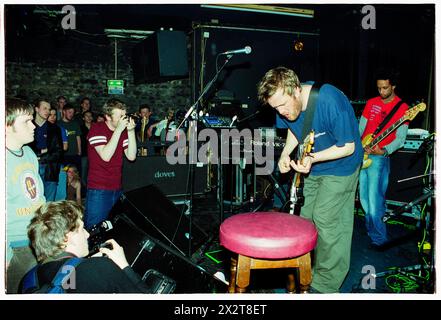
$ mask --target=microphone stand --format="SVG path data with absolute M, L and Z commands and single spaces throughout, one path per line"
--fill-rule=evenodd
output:
M 224 64 L 216 72 L 213 78 L 206 86 L 194 104 L 188 110 L 176 131 L 178 132 L 180 128 L 191 114 L 192 120 L 189 121 L 189 165 L 190 198 L 188 211 L 189 219 L 189 226 L 188 249 L 188 256 L 191 257 L 192 253 L 192 217 L 194 178 L 194 164 L 197 159 L 197 138 L 198 104 L 216 81 L 220 73 L 233 56 L 232 54 L 227 54 Z M 219 187 L 220 207 L 220 223 L 223 219 L 223 203 L 222 168 L 221 161 L 218 163 L 220 179 Z M 193 157 L 193 151 L 195 151 L 196 160 Z M 191 148 L 192 146 L 196 149 Z
M 237 123 L 241 123 L 251 118 L 253 118 L 258 115 L 261 111 L 259 110 L 255 111 L 257 112 L 252 113 L 252 114 L 247 116 L 242 119 L 238 119 L 237 122 Z

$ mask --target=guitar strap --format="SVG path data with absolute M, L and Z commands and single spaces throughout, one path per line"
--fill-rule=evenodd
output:
M 377 135 L 384 127 L 389 121 L 399 108 L 404 102 L 403 100 L 400 100 L 391 111 L 384 119 L 378 127 L 373 134 L 374 137 L 378 136 Z
M 314 117 L 317 101 L 321 84 L 317 82 L 314 82 L 309 95 L 307 107 L 305 112 L 305 116 L 303 126 L 302 133 L 302 137 L 299 143 L 302 143 L 311 130 L 313 117 Z

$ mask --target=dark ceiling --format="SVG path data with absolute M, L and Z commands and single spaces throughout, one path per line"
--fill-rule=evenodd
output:
M 85 32 L 98 34 L 103 33 L 105 28 L 117 28 L 147 30 L 158 30 L 162 28 L 172 28 L 176 30 L 191 31 L 192 22 L 210 22 L 216 19 L 220 25 L 239 25 L 309 32 L 315 32 L 330 25 L 345 24 L 355 18 L 360 21 L 362 4 L 345 5 L 341 4 L 327 5 L 322 4 L 308 5 L 304 4 L 298 5 L 280 4 L 279 6 L 309 9 L 314 10 L 314 19 L 262 13 L 244 12 L 218 9 L 204 8 L 197 4 L 159 4 L 90 5 L 83 5 L 75 4 L 74 6 L 77 16 L 77 30 Z M 8 30 L 17 35 L 30 35 L 44 31 L 45 27 L 53 29 L 47 31 L 56 31 L 63 16 L 54 12 L 61 11 L 62 5 L 6 5 L 6 15 Z M 432 19 L 434 14 L 432 5 L 374 5 L 378 14 L 386 13 L 389 19 L 411 19 L 416 16 Z

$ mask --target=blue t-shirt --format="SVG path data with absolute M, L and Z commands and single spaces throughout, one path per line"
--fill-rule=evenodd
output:
M 42 126 L 37 126 L 39 125 L 35 124 L 36 128 L 35 129 L 35 135 L 36 147 L 38 151 L 38 154 L 42 149 L 46 149 L 47 147 L 47 122 L 46 120 Z
M 341 147 L 350 142 L 355 142 L 355 149 L 352 155 L 331 161 L 319 162 L 313 165 L 311 171 L 311 175 L 317 176 L 324 175 L 347 176 L 353 174 L 361 163 L 363 158 L 363 151 L 356 118 L 352 106 L 346 96 L 337 88 L 329 84 L 324 84 L 320 88 L 315 112 L 312 123 L 312 129 L 314 129 L 315 135 L 313 152 L 318 152 L 326 149 L 334 145 Z M 289 128 L 301 144 L 301 139 L 305 114 L 305 112 L 301 112 L 300 116 L 295 121 L 290 121 L 278 114 L 276 120 L 276 126 L 279 128 Z
M 63 126 L 61 126 L 59 125 L 61 133 L 62 142 L 65 143 L 67 143 L 68 142 L 67 133 Z

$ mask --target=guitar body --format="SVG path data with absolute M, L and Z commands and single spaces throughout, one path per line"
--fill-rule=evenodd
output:
M 369 155 L 366 153 L 364 153 L 364 157 L 362 167 L 362 169 L 366 169 L 367 168 L 372 164 L 372 160 L 370 158 L 369 160 Z M 363 148 L 364 148 L 370 144 L 373 140 L 373 134 L 368 134 L 370 135 L 366 135 L 364 139 L 362 140 L 362 144 Z
M 296 172 L 294 176 L 293 181 L 290 192 L 290 209 L 289 213 L 294 214 L 296 209 L 301 207 L 304 203 L 303 188 L 303 177 L 300 173 Z M 298 154 L 298 160 L 302 162 L 306 156 L 310 154 L 312 150 L 314 142 L 314 130 L 312 130 L 305 139 L 303 144 L 299 145 Z
M 420 111 L 424 111 L 426 108 L 426 103 L 420 103 L 406 111 L 404 115 L 394 123 L 386 130 L 382 133 L 374 138 L 372 134 L 366 135 L 364 139 L 363 138 L 362 143 L 363 149 L 367 147 L 372 149 L 374 147 L 403 123 L 404 121 L 409 120 L 409 121 L 413 120 Z M 367 153 L 364 153 L 364 157 L 363 162 L 362 169 L 366 169 L 371 165 L 372 161 Z
M 289 213 L 293 215 L 296 211 L 296 209 L 299 209 L 304 203 L 304 197 L 303 193 L 304 181 L 300 174 L 299 173 L 295 173 L 293 179 L 292 188 L 291 186 L 290 195 L 290 209 Z

